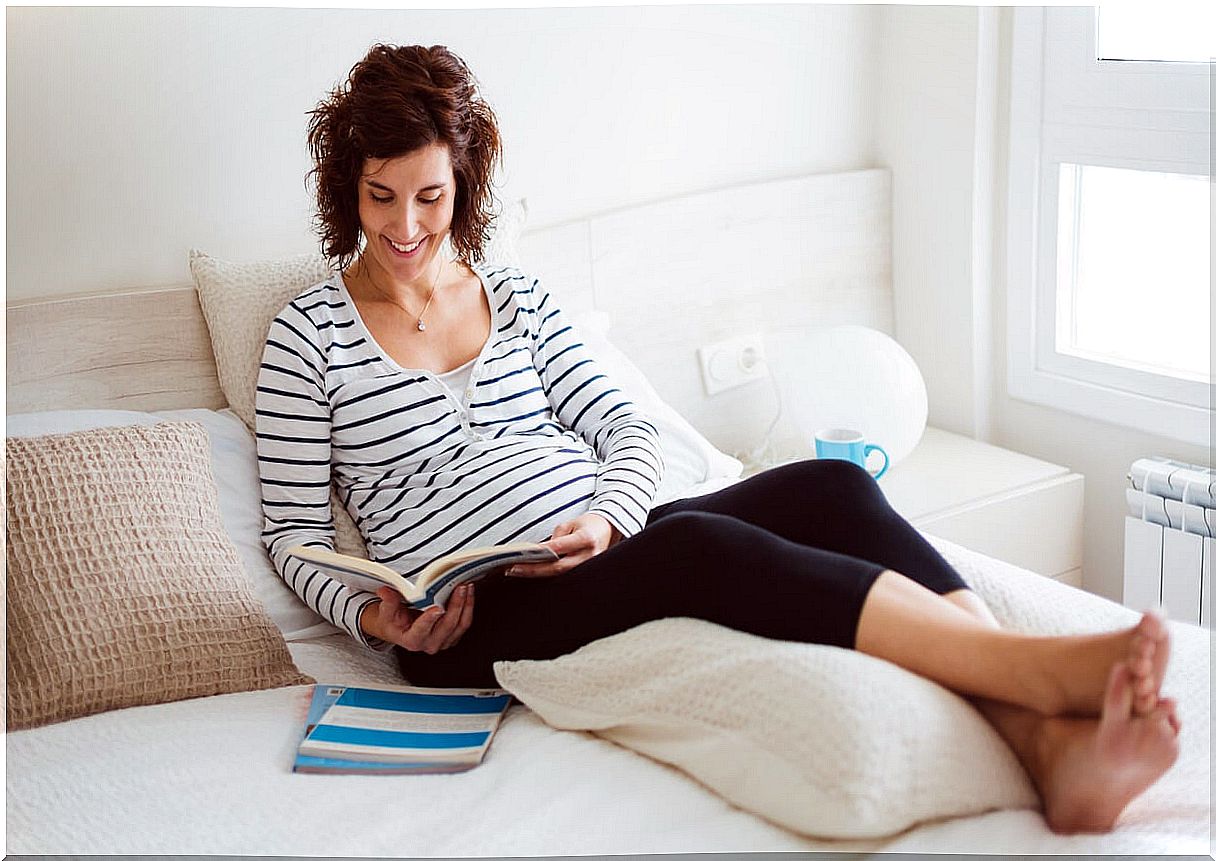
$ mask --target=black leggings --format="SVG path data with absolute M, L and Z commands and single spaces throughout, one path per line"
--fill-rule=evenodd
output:
M 545 578 L 493 578 L 477 583 L 473 623 L 457 645 L 433 655 L 396 648 L 399 666 L 410 683 L 428 686 L 496 686 L 491 664 L 496 660 L 549 659 L 651 620 L 670 617 L 695 617 L 764 637 L 853 648 L 863 602 L 877 576 L 892 568 L 941 595 L 968 586 L 922 536 L 890 507 L 874 479 L 863 468 L 841 460 L 810 460 L 772 469 L 717 492 L 665 504 L 653 509 L 643 530 L 563 574 Z

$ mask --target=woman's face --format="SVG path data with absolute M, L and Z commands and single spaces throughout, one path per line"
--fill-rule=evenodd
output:
M 359 217 L 365 240 L 364 261 L 373 271 L 373 276 L 384 283 L 408 283 L 420 281 L 429 288 L 433 274 L 431 266 L 451 225 L 455 196 L 455 182 L 447 146 L 435 143 L 393 159 L 366 159 L 359 185 Z

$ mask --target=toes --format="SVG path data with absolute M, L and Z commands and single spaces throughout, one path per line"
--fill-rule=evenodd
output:
M 1148 715 L 1158 705 L 1157 686 L 1151 675 L 1137 677 L 1133 679 L 1134 696 L 1133 705 L 1133 713 L 1138 716 Z
M 1128 660 L 1132 663 L 1134 672 L 1141 674 L 1151 672 L 1152 660 L 1156 650 L 1156 640 L 1138 631 L 1133 637 L 1128 652 Z
M 1135 627 L 1133 636 L 1132 649 L 1133 654 L 1147 650 L 1151 657 L 1151 650 L 1168 641 L 1168 628 L 1162 611 L 1152 610 L 1143 613 L 1139 622 Z
M 1163 605 L 1143 611 L 1138 627 L 1148 633 L 1155 635 L 1159 633 L 1163 629 L 1166 610 Z
M 1103 709 L 1101 718 L 1104 723 L 1109 719 L 1117 719 L 1126 720 L 1130 719 L 1134 695 L 1131 682 L 1129 668 L 1125 662 L 1120 661 L 1115 663 L 1110 672 L 1105 692 Z
M 1177 715 L 1177 701 L 1171 698 L 1161 698 L 1158 703 L 1158 710 L 1164 714 L 1175 736 L 1180 732 L 1180 721 Z
M 1168 628 L 1164 608 L 1145 612 L 1142 617 L 1137 627 L 1138 632 L 1143 635 L 1149 640 L 1156 644 L 1162 644 L 1168 642 Z
M 1158 697 L 1169 653 L 1168 629 L 1163 612 L 1154 610 L 1144 613 L 1136 627 L 1128 651 L 1128 663 L 1134 691 L 1133 704 L 1133 714 L 1139 717 L 1149 716 L 1158 705 Z

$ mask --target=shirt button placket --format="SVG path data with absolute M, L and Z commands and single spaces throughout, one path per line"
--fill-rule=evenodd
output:
M 464 431 L 470 437 L 479 440 L 480 436 L 472 431 L 469 420 L 469 414 L 471 407 L 471 399 L 473 395 L 473 385 L 470 383 L 464 392 L 464 403 L 461 413 L 461 420 Z

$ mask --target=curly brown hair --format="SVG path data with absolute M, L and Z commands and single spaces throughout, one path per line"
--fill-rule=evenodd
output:
M 495 217 L 496 202 L 492 187 L 493 172 L 501 159 L 501 142 L 496 118 L 490 106 L 477 94 L 477 82 L 465 62 L 445 47 L 376 45 L 352 68 L 346 81 L 310 112 L 308 143 L 314 166 L 306 179 L 314 181 L 317 206 L 315 221 L 325 255 L 345 269 L 359 251 L 358 185 L 366 158 L 396 158 L 435 142 L 448 147 L 456 186 L 450 241 L 459 258 L 467 263 L 480 263 Z

